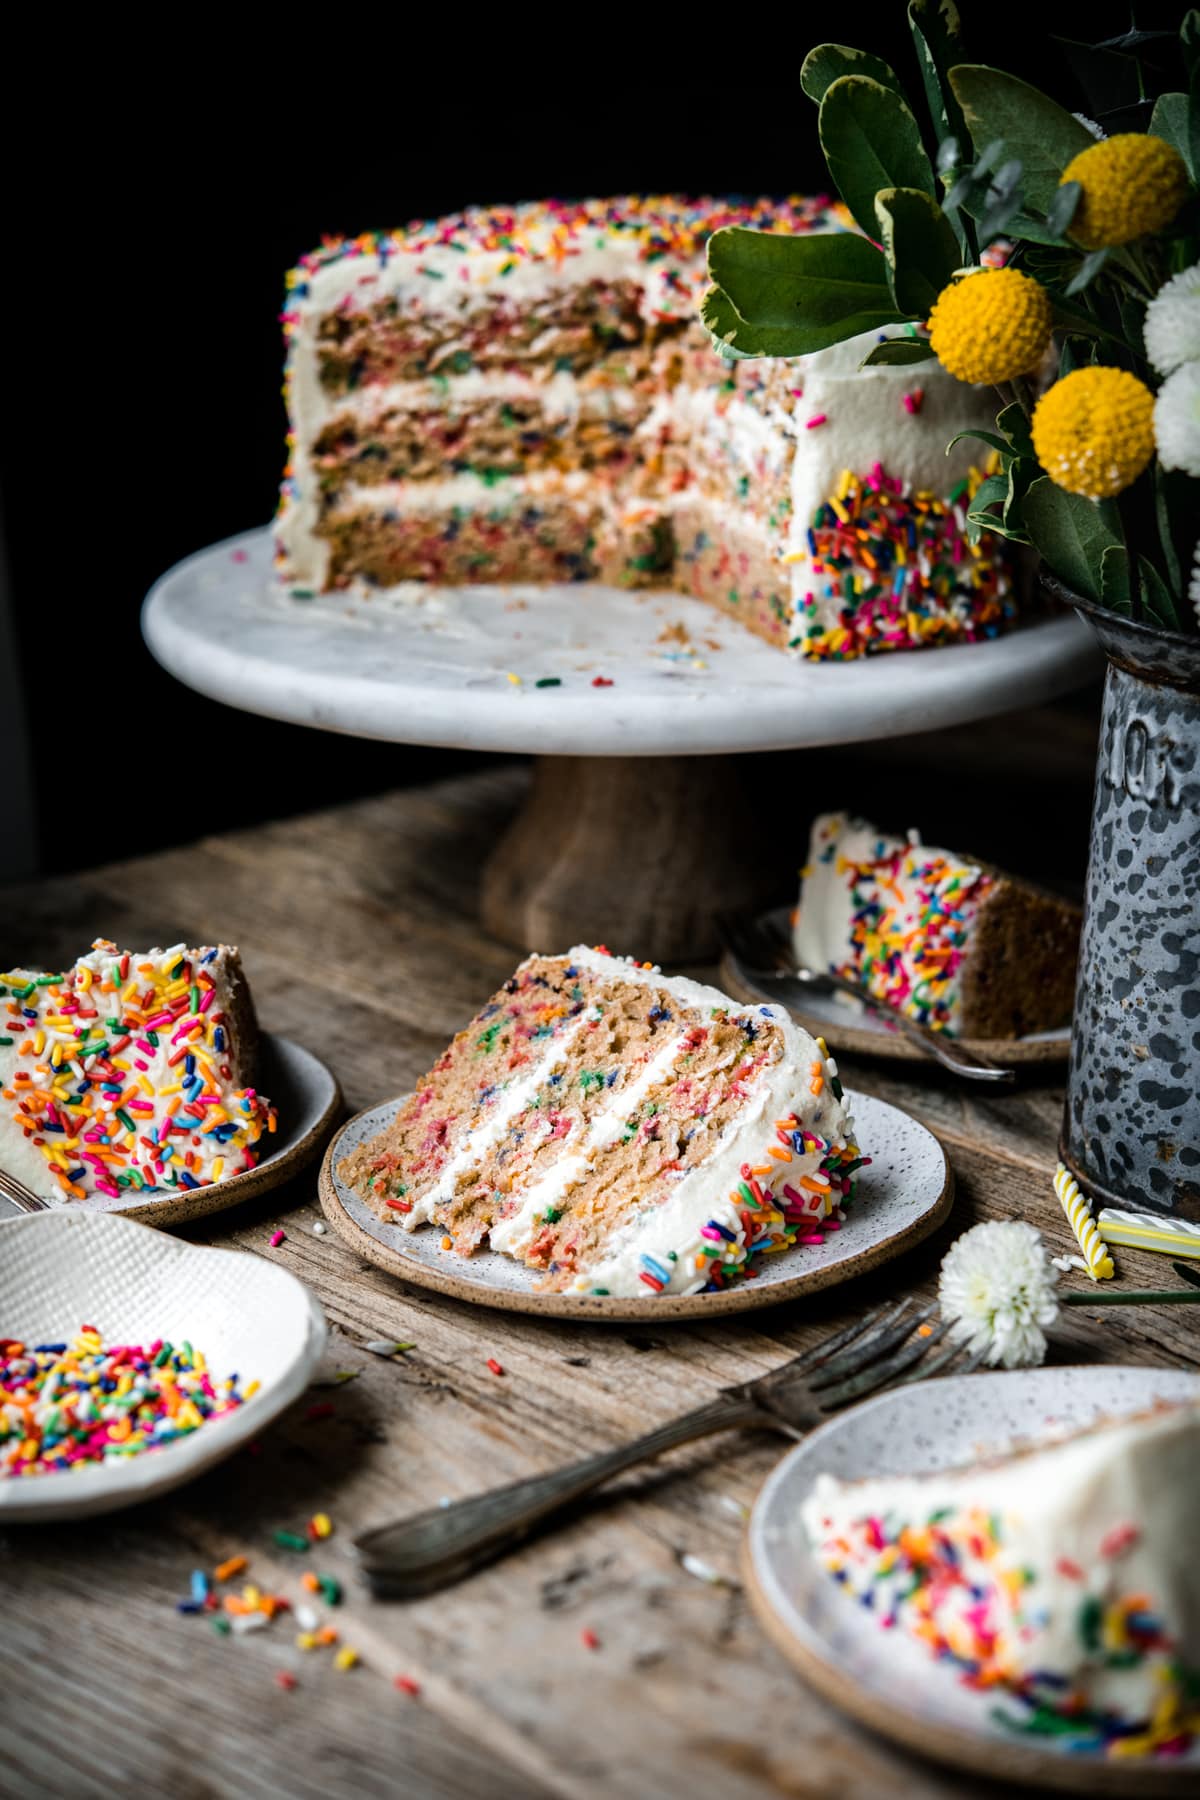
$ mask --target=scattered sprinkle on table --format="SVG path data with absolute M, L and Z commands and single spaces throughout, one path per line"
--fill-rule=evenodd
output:
M 586 1649 L 593 1651 L 600 1649 L 600 1641 L 594 1630 L 585 1627 L 581 1632 L 581 1641 Z
M 411 1677 L 403 1674 L 399 1674 L 394 1677 L 393 1684 L 395 1688 L 414 1698 L 418 1697 L 421 1691 L 419 1683 Z
M 325 1235 L 327 1231 L 326 1225 L 320 1221 L 316 1221 L 311 1228 L 314 1235 Z
M 310 1536 L 317 1539 L 327 1539 L 333 1533 L 333 1526 L 329 1515 L 323 1512 L 319 1512 L 310 1519 L 308 1528 Z
M 277 1229 L 271 1236 L 269 1240 L 270 1247 L 274 1248 L 279 1246 L 286 1241 L 286 1233 L 281 1229 Z
M 389 1357 L 416 1347 L 413 1343 L 390 1340 L 373 1340 L 365 1343 L 362 1348 L 373 1354 L 384 1357 Z
M 495 1376 L 503 1376 L 505 1372 L 503 1365 L 496 1359 L 490 1356 L 487 1360 L 487 1367 Z
M 725 1584 L 726 1578 L 714 1567 L 702 1559 L 690 1553 L 683 1553 L 680 1557 L 681 1566 L 688 1573 L 697 1579 L 712 1585 Z
M 128 1458 L 162 1446 L 237 1408 L 257 1390 L 257 1382 L 241 1390 L 238 1375 L 214 1381 L 204 1356 L 185 1341 L 177 1347 L 159 1337 L 146 1345 L 104 1345 L 99 1330 L 84 1324 L 73 1340 L 28 1345 L 18 1340 L 0 1338 L 0 1477 L 20 1477 Z
M 595 688 L 607 688 L 614 685 L 614 679 L 597 676 L 593 678 L 591 685 Z
M 540 688 L 544 688 L 557 687 L 562 685 L 561 678 L 553 677 L 538 678 L 535 682 L 535 687 Z
M 286 1691 L 294 1690 L 297 1685 L 297 1679 L 292 1673 L 286 1670 L 281 1670 L 276 1672 L 275 1679 L 277 1685 Z
M 334 1415 L 336 1410 L 334 1404 L 330 1401 L 313 1402 L 306 1408 L 305 1417 L 308 1421 L 319 1421 Z
M 273 1541 L 278 1547 L 297 1552 L 307 1552 L 310 1546 L 310 1542 L 307 1536 L 284 1530 L 276 1530 L 273 1534 Z

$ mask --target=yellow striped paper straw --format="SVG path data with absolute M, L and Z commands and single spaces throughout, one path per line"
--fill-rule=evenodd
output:
M 1059 1162 L 1054 1177 L 1054 1188 L 1073 1231 L 1084 1259 L 1089 1276 L 1095 1281 L 1111 1278 L 1115 1275 L 1115 1267 L 1090 1211 L 1089 1204 L 1065 1165 Z
M 1122 1244 L 1181 1257 L 1200 1258 L 1200 1225 L 1166 1216 L 1148 1215 L 1114 1209 L 1103 1209 L 1099 1215 L 1098 1227 L 1102 1237 L 1107 1244 Z

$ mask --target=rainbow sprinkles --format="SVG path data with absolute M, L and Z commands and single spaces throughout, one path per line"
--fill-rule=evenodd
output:
M 188 950 L 183 944 L 136 955 L 100 940 L 68 970 L 54 975 L 17 969 L 0 976 L 0 1165 L 42 1197 L 58 1201 L 164 1196 L 206 1186 L 256 1166 L 262 1138 L 276 1130 L 276 1111 L 253 1085 L 258 1038 L 253 1008 L 236 948 L 214 946 Z

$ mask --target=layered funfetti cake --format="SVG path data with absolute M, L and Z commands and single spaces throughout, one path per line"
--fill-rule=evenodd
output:
M 1200 1404 L 1175 1404 L 1111 1422 L 971 1467 L 927 1475 L 844 1481 L 822 1474 L 803 1508 L 803 1526 L 817 1555 L 844 1590 L 884 1628 L 898 1628 L 914 1637 L 970 1687 L 996 1690 L 1000 1716 L 1018 1731 L 1071 1738 L 1079 1748 L 1104 1748 L 1112 1756 L 1179 1751 L 1200 1729 L 1200 1571 L 1190 1537 L 1190 1501 L 1200 1449 Z
M 433 1222 L 456 1252 L 467 1256 L 486 1242 L 538 1271 L 547 1289 L 614 1295 L 687 1294 L 721 1286 L 754 1270 L 755 1258 L 838 1228 L 861 1158 L 833 1060 L 778 1007 L 740 1005 L 717 990 L 581 946 L 562 957 L 531 956 L 458 1036 L 382 1133 L 345 1158 L 337 1172 L 383 1218 L 406 1230 Z
M 966 441 L 945 452 L 956 431 L 993 425 L 994 399 L 956 383 L 937 363 L 860 368 L 875 334 L 792 361 L 723 360 L 698 320 L 708 237 L 731 223 L 787 233 L 844 230 L 847 214 L 823 200 L 734 201 L 629 198 L 480 209 L 398 231 L 328 242 L 291 273 L 285 308 L 290 449 L 277 530 L 280 569 L 301 597 L 353 585 L 602 581 L 624 585 L 666 585 L 716 605 L 780 648 L 818 660 L 992 636 L 1014 616 L 1011 574 L 994 538 L 968 543 L 965 514 L 982 474 Z
M 1073 1006 L 1081 915 L 1077 908 L 1036 886 L 958 853 L 924 844 L 915 830 L 903 838 L 889 835 L 867 822 L 842 812 L 820 815 L 813 824 L 793 928 L 794 950 L 800 966 L 843 974 L 930 1027 L 970 1037 L 1009 1039 L 1069 1025 Z
M 258 1035 L 252 1000 L 237 950 L 225 945 L 132 953 L 101 939 L 62 974 L 16 969 L 0 975 L 0 1166 L 43 1198 L 57 1201 L 173 1192 L 206 1186 L 255 1166 L 262 1138 L 276 1129 L 275 1109 L 255 1088 Z

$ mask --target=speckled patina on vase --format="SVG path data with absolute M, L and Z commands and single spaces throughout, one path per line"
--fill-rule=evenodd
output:
M 1200 640 L 1135 624 L 1047 584 L 1091 624 L 1108 658 L 1097 772 L 1067 1100 L 1062 1135 L 1062 1157 L 1097 1203 L 1156 1210 L 1200 1220 Z

